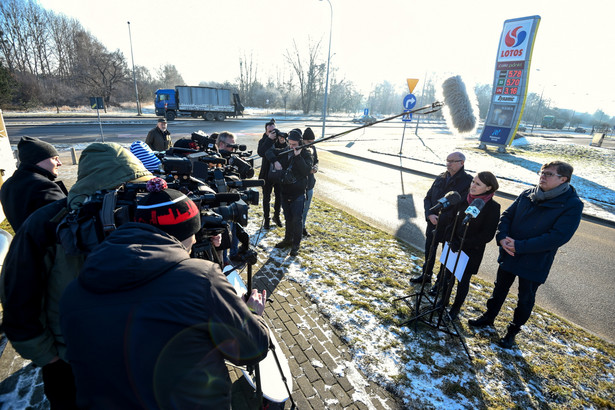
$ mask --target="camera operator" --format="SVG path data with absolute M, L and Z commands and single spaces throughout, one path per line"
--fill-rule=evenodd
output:
M 216 139 L 216 144 L 220 154 L 224 158 L 229 158 L 237 151 L 236 137 L 232 132 L 224 131 L 219 133 Z M 227 258 L 232 261 L 236 261 L 238 257 L 238 250 L 239 242 L 237 237 L 235 223 L 230 221 L 229 227 L 231 238 L 231 243 Z M 226 248 L 224 251 L 224 263 L 229 265 L 230 261 L 226 259 Z
M 164 118 L 159 118 L 156 127 L 149 131 L 147 136 L 145 142 L 153 151 L 158 151 L 160 152 L 165 151 L 171 147 L 172 143 L 170 135 L 171 135 L 167 128 L 167 120 Z
M 273 221 L 279 228 L 283 226 L 280 218 L 281 204 L 281 186 L 272 179 L 269 178 L 269 172 L 272 165 L 266 157 L 266 153 L 273 145 L 277 148 L 288 148 L 286 140 L 287 134 L 280 132 L 275 126 L 275 120 L 271 119 L 265 126 L 265 132 L 259 142 L 257 152 L 262 159 L 259 179 L 265 180 L 265 184 L 262 189 L 263 195 L 262 203 L 264 220 L 263 225 L 264 229 L 270 229 L 270 205 L 272 191 L 274 194 L 274 212 Z
M 168 188 L 163 178 L 154 178 L 146 184 L 149 194 L 138 202 L 134 222 L 124 224 L 115 231 L 89 255 L 78 278 L 68 285 L 60 302 L 61 324 L 67 343 L 67 355 L 74 368 L 78 405 L 83 408 L 204 408 L 229 409 L 231 405 L 231 383 L 224 360 L 240 365 L 256 364 L 266 356 L 269 344 L 268 331 L 262 316 L 265 307 L 266 291 L 260 294 L 255 288 L 246 300 L 241 300 L 216 263 L 190 257 L 189 252 L 201 227 L 201 219 L 197 205 L 181 192 Z
M 306 189 L 308 180 L 308 176 L 312 168 L 312 159 L 310 153 L 306 150 L 301 148 L 302 140 L 302 133 L 300 129 L 294 129 L 289 132 L 289 148 L 293 151 L 282 154 L 283 149 L 271 148 L 266 153 L 267 158 L 274 166 L 275 170 L 285 170 L 281 183 L 282 187 L 282 204 L 286 223 L 284 239 L 275 245 L 276 248 L 284 248 L 291 247 L 290 256 L 297 256 L 302 238 L 302 218 L 305 201 Z
M 84 203 L 99 190 L 114 189 L 129 181 L 144 182 L 152 177 L 139 160 L 125 148 L 116 143 L 93 143 L 84 149 L 79 159 L 78 180 L 69 191 L 67 198 L 56 201 L 37 210 L 27 219 L 13 239 L 2 268 L 1 293 L 3 312 L 3 328 L 14 349 L 23 357 L 42 367 L 44 391 L 52 409 L 75 409 L 75 386 L 71 365 L 65 360 L 66 346 L 60 327 L 59 300 L 67 284 L 77 277 L 85 258 L 84 254 L 70 254 L 64 244 L 57 241 L 56 230 L 62 217 L 68 212 L 85 208 Z M 92 223 L 95 215 L 83 223 Z

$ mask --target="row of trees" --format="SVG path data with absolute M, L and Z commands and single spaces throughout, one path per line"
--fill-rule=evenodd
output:
M 91 96 L 103 96 L 107 106 L 134 100 L 134 89 L 131 71 L 124 56 L 119 50 L 109 51 L 77 21 L 44 9 L 34 0 L 3 0 L 0 4 L 0 107 L 27 107 L 39 105 L 60 107 L 82 105 Z M 294 40 L 291 48 L 283 52 L 283 65 L 272 74 L 269 66 L 264 82 L 252 55 L 244 55 L 239 61 L 239 77 L 233 82 L 219 83 L 203 82 L 199 85 L 229 88 L 240 94 L 244 105 L 263 108 L 300 110 L 305 113 L 321 112 L 325 92 L 326 60 L 322 57 L 321 42 L 309 40 L 307 46 L 301 47 Z M 362 95 L 351 81 L 347 80 L 333 65 L 330 71 L 328 105 L 328 113 L 353 113 L 369 108 L 372 113 L 386 115 L 400 113 L 403 97 L 407 92 L 404 84 L 395 85 L 387 80 L 377 84 L 367 96 Z M 581 124 L 595 125 L 612 123 L 613 119 L 600 110 L 593 115 L 552 107 L 550 100 L 543 100 L 533 93 L 527 96 L 523 122 L 540 124 L 543 115 L 552 115 L 564 120 L 572 127 Z M 153 96 L 156 89 L 186 84 L 174 65 L 163 65 L 152 73 L 147 67 L 135 66 L 135 74 L 139 95 L 146 101 Z M 480 117 L 485 119 L 491 99 L 491 85 L 481 84 L 474 88 L 477 97 Z M 415 91 L 421 105 L 437 101 L 436 84 L 428 78 L 425 84 Z
M 108 105 L 130 100 L 134 94 L 134 87 L 130 87 L 133 78 L 123 54 L 118 50 L 110 51 L 75 20 L 46 10 L 33 0 L 3 0 L 0 4 L 0 103 L 3 107 L 17 106 L 26 107 L 38 105 L 55 106 L 58 110 L 61 105 L 81 105 L 90 96 L 102 96 Z M 146 67 L 138 66 L 135 71 L 140 92 L 149 95 L 161 84 L 182 84 L 183 80 L 173 65 L 158 68 L 156 75 L 152 75 Z

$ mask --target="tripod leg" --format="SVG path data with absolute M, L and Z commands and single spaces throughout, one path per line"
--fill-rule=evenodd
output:
M 271 341 L 270 342 L 269 348 L 273 355 L 275 360 L 283 382 L 287 391 L 289 397 L 291 401 L 291 409 L 296 407 L 296 405 L 292 396 L 290 389 L 289 389 L 286 376 L 285 376 L 278 357 L 276 352 L 275 347 Z

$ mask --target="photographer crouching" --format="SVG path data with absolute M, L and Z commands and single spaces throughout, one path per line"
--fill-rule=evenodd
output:
M 277 248 L 284 248 L 291 247 L 290 256 L 298 255 L 303 230 L 302 217 L 305 204 L 305 199 L 308 176 L 312 168 L 312 158 L 310 153 L 301 147 L 302 143 L 302 133 L 300 129 L 292 129 L 288 136 L 290 152 L 284 149 L 270 148 L 266 154 L 267 159 L 274 164 L 274 170 L 283 171 L 280 180 L 282 187 L 282 204 L 285 220 L 285 238 L 274 246 Z
M 125 223 L 107 237 L 88 257 L 78 278 L 67 286 L 60 303 L 61 326 L 67 343 L 67 356 L 73 368 L 77 390 L 78 408 L 204 408 L 229 409 L 231 405 L 231 383 L 224 360 L 240 365 L 255 364 L 266 356 L 269 343 L 268 330 L 261 316 L 265 307 L 266 291 L 261 294 L 254 290 L 242 300 L 215 263 L 190 257 L 190 250 L 195 241 L 195 234 L 202 229 L 198 206 L 182 192 L 167 188 L 166 182 L 159 177 L 147 182 L 148 195 L 139 201 L 135 213 L 135 222 Z

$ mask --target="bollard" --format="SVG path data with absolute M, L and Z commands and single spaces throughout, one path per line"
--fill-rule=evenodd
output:
M 75 149 L 73 148 L 75 147 L 71 147 L 71 151 L 72 161 L 73 165 L 78 165 L 78 161 Z

